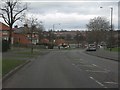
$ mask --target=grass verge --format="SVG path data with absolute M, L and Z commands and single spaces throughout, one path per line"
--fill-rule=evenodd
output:
M 2 60 L 0 58 L 0 79 L 2 75 Z
M 24 63 L 26 60 L 18 60 L 10 59 L 12 60 L 8 59 L 6 59 L 2 61 L 2 76 L 3 76 L 16 67 Z
M 30 49 L 26 48 L 13 48 L 13 49 L 3 54 L 2 61 L 1 59 L 2 63 L 1 61 L 2 65 L 1 68 L 2 66 L 2 71 L 1 69 L 2 73 L 2 77 L 3 76 L 16 67 L 24 63 L 25 61 L 38 56 L 40 55 L 44 55 L 48 53 L 49 51 L 44 50 L 34 49 L 33 53 L 31 53 Z
M 116 52 L 120 52 L 120 48 L 116 47 L 117 48 L 112 48 L 112 50 L 111 51 Z M 105 50 L 109 51 L 111 50 L 108 48 Z

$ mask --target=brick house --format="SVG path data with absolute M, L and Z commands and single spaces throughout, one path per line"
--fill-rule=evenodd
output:
M 26 29 L 23 27 L 19 27 L 21 28 L 13 28 L 13 31 L 11 39 L 11 43 L 14 44 L 19 44 L 17 43 L 24 45 L 26 45 L 31 44 L 31 35 L 30 37 L 31 33 L 26 33 L 22 32 Z M 9 26 L 1 22 L 0 23 L 0 38 L 2 38 L 4 40 L 8 40 L 9 38 L 9 30 L 10 30 Z M 39 39 L 38 41 L 38 34 L 34 32 L 33 31 L 32 40 L 33 45 L 34 44 L 38 43 Z
M 48 44 L 49 42 L 50 41 L 46 38 L 44 38 L 40 40 L 41 43 Z
M 56 45 L 61 45 L 65 43 L 66 43 L 64 39 L 56 39 L 55 42 Z
M 18 43 L 23 45 L 27 45 L 31 44 L 31 33 L 28 31 L 27 31 L 25 27 L 19 27 L 21 28 L 16 28 L 14 32 L 14 43 L 17 44 Z M 32 44 L 35 44 L 39 42 L 39 38 L 37 32 L 33 32 L 32 37 Z
M 14 33 L 14 44 L 16 44 L 27 45 L 31 43 L 30 40 L 28 40 L 26 36 L 22 34 Z
M 1 22 L 0 23 L 0 38 L 2 38 L 4 40 L 8 40 L 9 38 L 9 30 L 10 30 L 9 26 Z M 13 34 L 12 32 L 11 42 L 13 45 Z M 14 29 L 13 30 L 14 32 Z

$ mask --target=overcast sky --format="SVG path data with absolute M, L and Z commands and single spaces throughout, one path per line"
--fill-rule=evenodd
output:
M 58 0 L 60 1 L 52 0 L 53 1 L 49 0 L 23 0 L 23 1 L 28 3 L 28 8 L 29 8 L 26 14 L 26 18 L 33 16 L 37 18 L 40 21 L 42 21 L 46 29 L 46 30 L 51 29 L 53 28 L 53 24 L 55 24 L 55 30 L 62 29 L 75 30 L 77 29 L 82 30 L 86 30 L 86 24 L 88 24 L 89 20 L 95 17 L 102 16 L 107 18 L 107 20 L 110 20 L 110 7 L 113 7 L 113 24 L 114 24 L 116 29 L 118 29 L 118 1 L 120 0 L 106 0 L 108 1 L 102 0 L 88 0 L 84 1 L 80 0 Z M 19 22 L 15 23 L 21 25 L 21 23 Z M 104 8 L 99 8 L 102 6 Z

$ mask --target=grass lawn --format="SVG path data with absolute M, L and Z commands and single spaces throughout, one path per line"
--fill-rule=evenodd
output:
M 112 51 L 115 52 L 120 52 L 120 48 L 115 47 L 117 48 L 112 48 Z M 109 51 L 110 49 L 109 48 L 105 49 Z
M 36 55 L 39 55 L 39 51 L 33 51 L 33 53 L 32 53 L 29 51 L 24 51 L 22 52 L 17 52 L 17 54 L 21 55 L 25 57 L 25 56 L 28 57 L 32 57 Z
M 10 71 L 21 64 L 22 64 L 26 61 L 24 60 L 17 60 L 11 59 L 13 60 L 7 59 L 6 59 L 2 61 L 2 74 L 3 76 Z
M 2 75 L 2 59 L 0 59 L 0 79 Z
M 49 51 L 44 50 L 34 49 L 34 51 L 35 52 L 31 53 L 31 50 L 27 48 L 15 48 L 9 51 L 4 54 L 1 61 L 3 62 L 1 62 L 2 64 L 1 68 L 2 66 L 2 71 L 1 69 L 2 73 L 2 77 L 3 76 L 13 69 L 21 64 L 23 64 L 25 61 L 38 56 L 39 55 L 43 55 L 49 52 Z

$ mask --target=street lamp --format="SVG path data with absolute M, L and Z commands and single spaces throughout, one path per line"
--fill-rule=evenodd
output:
M 49 34 L 50 38 L 49 38 L 52 43 L 54 42 L 53 39 L 52 35 L 52 31 L 56 30 L 55 29 L 55 25 L 60 25 L 60 23 L 57 23 L 52 25 L 53 29 L 51 30 Z
M 112 22 L 113 12 L 113 8 L 111 6 L 111 30 L 110 31 L 111 37 L 110 50 L 111 52 L 112 48 L 112 30 L 113 26 L 112 28 Z
M 53 32 L 55 28 L 55 25 L 60 25 L 60 23 L 56 23 L 58 24 L 53 24 Z
M 111 7 L 110 10 L 110 18 L 111 16 L 110 23 L 110 40 L 111 38 L 110 45 L 110 52 L 112 49 L 112 33 L 113 25 L 112 27 L 113 15 L 113 7 Z M 99 7 L 102 8 L 104 7 Z

